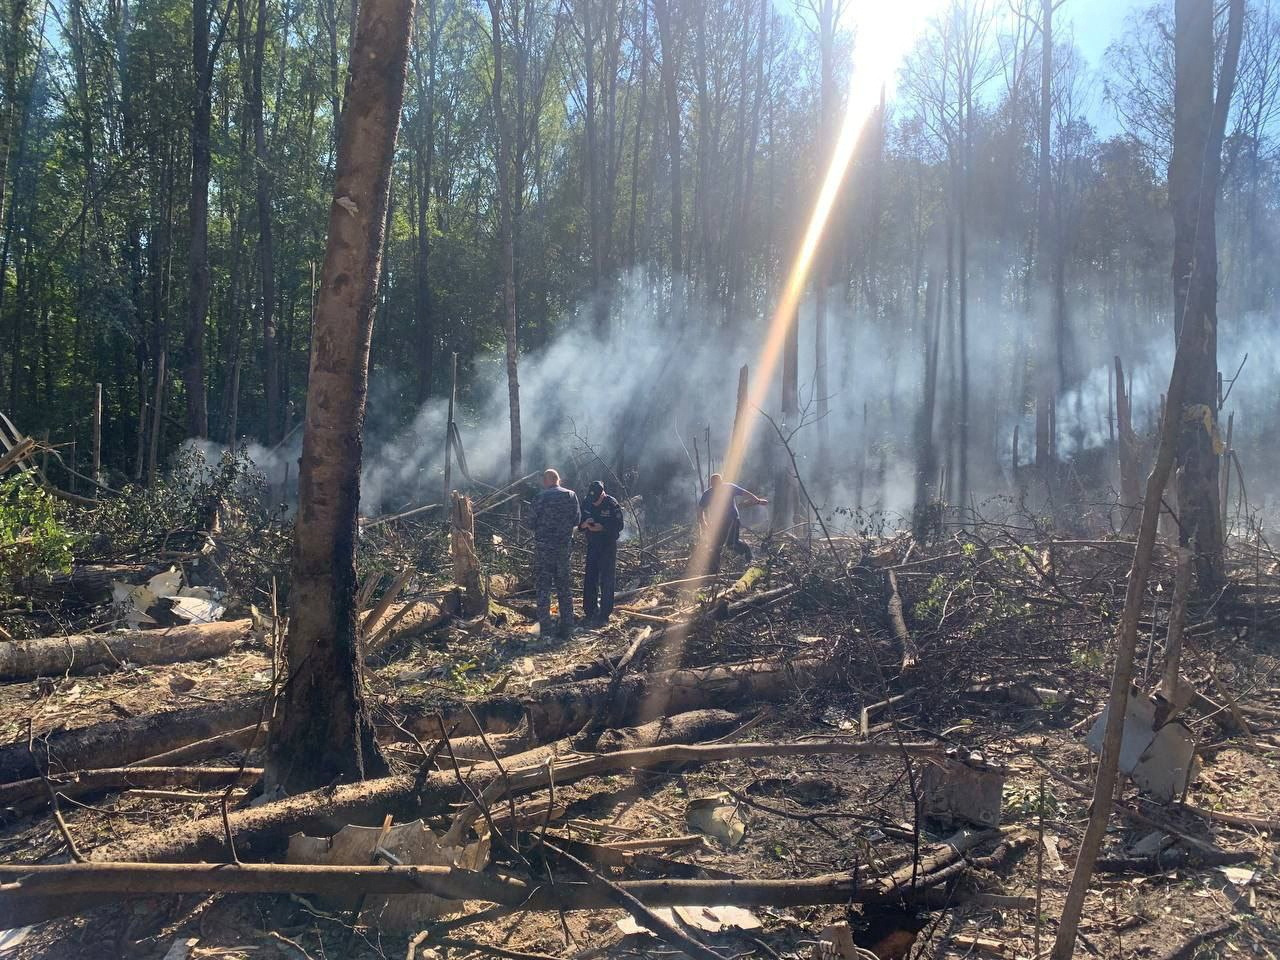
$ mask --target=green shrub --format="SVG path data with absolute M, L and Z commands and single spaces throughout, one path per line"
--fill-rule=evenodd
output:
M 28 475 L 20 472 L 0 481 L 0 595 L 9 595 L 15 582 L 28 575 L 70 570 L 75 537 L 64 526 L 60 505 Z

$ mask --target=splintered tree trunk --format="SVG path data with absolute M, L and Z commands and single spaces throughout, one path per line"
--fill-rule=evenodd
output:
M 503 282 L 503 315 L 510 426 L 510 478 L 513 482 L 521 476 L 522 453 L 518 367 L 517 309 L 515 279 L 514 231 L 511 190 L 511 138 L 503 102 L 503 65 L 502 24 L 500 0 L 488 0 L 491 18 L 491 42 L 493 61 L 491 96 L 497 146 L 497 184 L 499 213 L 500 259 Z
M 1213 5 L 1198 0 L 1178 0 L 1176 6 L 1174 126 L 1174 145 L 1169 171 L 1169 194 L 1174 224 L 1173 274 L 1175 335 L 1187 344 L 1194 361 L 1188 371 L 1185 408 L 1170 406 L 1166 414 L 1177 419 L 1181 431 L 1177 467 L 1181 480 L 1179 492 L 1179 539 L 1183 546 L 1194 544 L 1198 591 L 1214 590 L 1223 580 L 1223 538 L 1218 484 L 1217 367 L 1217 260 L 1215 204 L 1219 183 L 1223 134 L 1235 78 L 1242 32 L 1243 0 L 1232 0 L 1216 100 L 1214 93 Z
M 269 746 L 266 781 L 292 793 L 341 780 L 354 780 L 386 770 L 361 688 L 362 655 L 357 641 L 355 551 L 364 412 L 368 381 L 368 364 L 392 161 L 404 89 L 413 0 L 366 0 L 361 4 L 338 145 L 334 191 L 322 280 L 316 305 L 302 457 L 287 646 L 289 676 Z
M 450 545 L 454 582 L 463 589 L 463 612 L 466 617 L 475 617 L 484 614 L 489 607 L 475 544 L 473 511 L 469 496 L 452 491 L 451 496 L 451 534 Z

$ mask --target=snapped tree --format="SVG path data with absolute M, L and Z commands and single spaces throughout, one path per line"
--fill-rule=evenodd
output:
M 316 307 L 299 484 L 299 499 L 287 644 L 288 678 L 271 736 L 265 777 L 269 787 L 281 786 L 290 793 L 386 771 L 361 687 L 362 655 L 357 643 L 355 549 L 364 417 L 372 327 L 381 262 L 391 167 L 405 85 L 413 0 L 366 0 L 360 6 L 356 38 L 352 46 L 348 90 L 343 106 L 327 247 Z

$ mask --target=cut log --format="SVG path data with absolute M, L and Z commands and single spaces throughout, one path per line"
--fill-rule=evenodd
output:
M 248 635 L 252 628 L 252 620 L 240 620 L 178 626 L 161 630 L 135 631 L 107 634 L 86 634 L 12 642 L 0 645 L 0 680 L 15 680 L 82 672 L 100 666 L 118 667 L 125 662 L 139 664 L 159 664 L 211 658 L 227 654 L 236 642 Z
M 240 697 L 220 703 L 153 713 L 125 720 L 91 725 L 36 738 L 33 744 L 34 760 L 25 739 L 0 747 L 0 784 L 39 776 L 46 771 L 60 773 L 94 768 L 125 766 L 132 762 L 222 733 L 258 723 L 262 708 L 260 697 Z

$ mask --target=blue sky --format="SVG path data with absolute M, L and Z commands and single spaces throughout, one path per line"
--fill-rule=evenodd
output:
M 1057 18 L 1072 24 L 1075 42 L 1094 69 L 1100 68 L 1105 48 L 1120 34 L 1128 13 L 1148 5 L 1147 0 L 1065 0 Z

